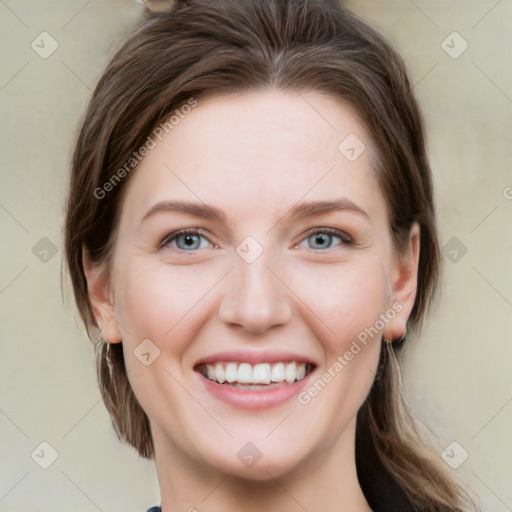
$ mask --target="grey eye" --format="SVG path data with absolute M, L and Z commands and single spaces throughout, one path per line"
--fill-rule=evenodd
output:
M 160 247 L 170 246 L 182 250 L 191 252 L 200 249 L 206 249 L 211 243 L 207 237 L 194 230 L 183 230 L 171 234 L 164 238 L 160 245 Z
M 331 247 L 334 239 L 337 238 L 340 242 L 341 239 L 330 234 L 321 232 L 319 232 L 307 238 L 308 244 L 310 248 L 315 249 L 327 249 Z
M 194 250 L 200 248 L 201 242 L 201 236 L 192 234 L 184 234 L 176 237 L 176 244 L 180 249 L 189 250 Z

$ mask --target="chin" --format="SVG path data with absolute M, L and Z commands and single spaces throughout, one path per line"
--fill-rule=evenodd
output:
M 230 451 L 228 456 L 219 454 L 215 459 L 215 454 L 208 462 L 214 466 L 216 470 L 222 473 L 228 474 L 233 478 L 243 481 L 258 482 L 263 482 L 282 477 L 295 471 L 301 467 L 301 461 L 309 455 L 305 452 L 300 454 L 297 450 L 278 450 L 274 447 L 271 451 L 264 447 L 260 450 L 255 443 L 250 444 L 248 441 L 241 449 L 234 451 Z

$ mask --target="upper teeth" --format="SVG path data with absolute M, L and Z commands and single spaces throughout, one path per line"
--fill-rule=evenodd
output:
M 307 372 L 309 365 L 304 362 L 289 362 L 263 363 L 255 364 L 231 362 L 223 363 L 220 362 L 215 364 L 205 364 L 200 367 L 200 372 L 209 379 L 220 383 L 257 384 L 262 384 L 279 383 L 284 381 L 291 383 L 303 379 Z

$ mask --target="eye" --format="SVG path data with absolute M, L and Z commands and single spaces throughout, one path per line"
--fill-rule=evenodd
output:
M 306 238 L 299 244 L 295 247 L 304 247 L 303 243 L 306 243 L 308 248 L 315 250 L 324 250 L 332 248 L 334 246 L 342 244 L 347 245 L 351 245 L 353 241 L 350 236 L 340 230 L 329 228 L 322 228 L 315 231 Z
M 209 245 L 216 247 L 206 236 L 202 234 L 200 229 L 194 228 L 196 229 L 184 229 L 171 233 L 164 238 L 160 244 L 160 249 L 169 246 L 182 250 L 192 252 L 201 249 L 208 248 Z

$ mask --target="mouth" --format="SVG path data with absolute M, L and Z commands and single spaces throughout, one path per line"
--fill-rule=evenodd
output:
M 295 398 L 313 377 L 317 364 L 303 355 L 279 350 L 267 351 L 233 351 L 214 354 L 197 361 L 194 367 L 194 372 L 199 379 L 198 383 L 206 393 L 216 401 L 220 401 L 236 409 L 257 410 L 273 408 L 288 403 Z
M 312 364 L 304 361 L 296 361 L 266 362 L 251 364 L 246 362 L 230 361 L 222 361 L 220 362 L 199 364 L 194 369 L 207 380 L 222 386 L 226 386 L 235 389 L 245 391 L 263 391 L 286 386 L 292 385 L 303 380 L 313 371 L 314 367 Z

